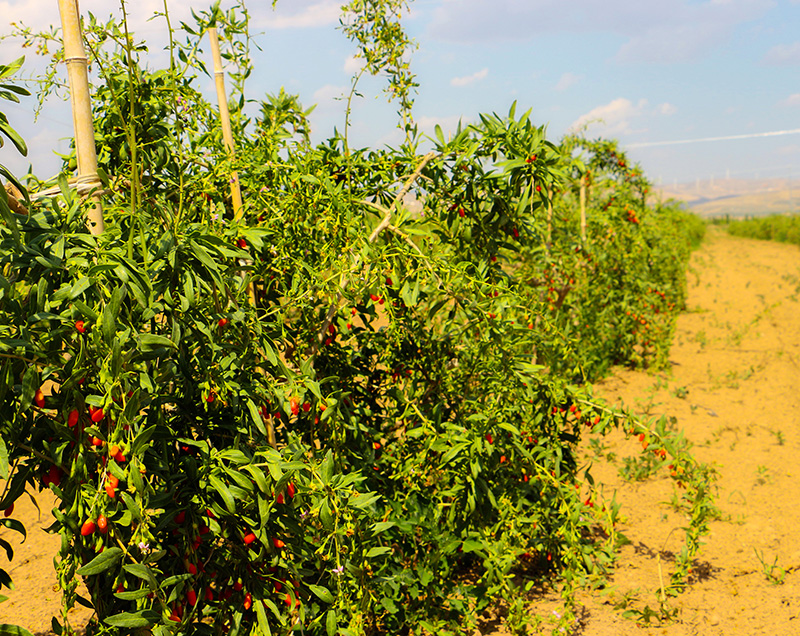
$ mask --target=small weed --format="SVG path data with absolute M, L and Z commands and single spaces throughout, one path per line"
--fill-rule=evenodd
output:
M 754 548 L 754 552 L 762 567 L 762 570 L 767 580 L 774 585 L 779 585 L 784 583 L 786 574 L 786 570 L 777 565 L 778 559 L 776 555 L 771 565 L 766 561 L 762 553 Z
M 695 334 L 694 338 L 695 342 L 696 342 L 700 345 L 701 349 L 705 348 L 707 346 L 708 342 L 705 330 L 700 330 Z
M 783 446 L 785 443 L 785 438 L 783 432 L 780 430 L 770 430 L 770 431 L 776 439 L 776 442 L 779 446 Z
M 689 392 L 687 386 L 681 386 L 675 388 L 672 392 L 673 396 L 679 399 L 685 399 Z
M 756 480 L 756 485 L 764 485 L 772 483 L 772 477 L 767 467 L 760 464 L 757 468 L 758 476 Z
M 622 613 L 623 617 L 635 620 L 639 625 L 650 625 L 652 622 L 658 624 L 668 623 L 673 621 L 677 618 L 678 612 L 678 608 L 672 608 L 666 601 L 659 604 L 659 609 L 653 609 L 648 605 L 641 609 L 629 609 Z
M 645 453 L 638 456 L 628 457 L 623 458 L 623 464 L 619 469 L 619 473 L 622 478 L 627 481 L 643 481 L 651 476 L 664 464 L 664 460 L 654 454 L 649 453 Z
M 601 460 L 603 459 L 610 463 L 615 462 L 617 457 L 616 453 L 608 451 L 609 445 L 603 443 L 600 439 L 592 438 L 589 442 L 593 460 Z

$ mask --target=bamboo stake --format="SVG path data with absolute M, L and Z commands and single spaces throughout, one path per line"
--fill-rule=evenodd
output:
M 64 48 L 64 56 L 67 67 L 69 80 L 78 168 L 78 176 L 85 182 L 101 185 L 97 172 L 97 162 L 88 78 L 88 60 L 84 48 L 80 24 L 80 15 L 77 0 L 59 0 L 59 8 L 62 25 Z M 88 226 L 91 233 L 95 235 L 101 234 L 104 230 L 103 209 L 100 194 L 96 192 L 93 196 L 94 204 L 88 213 Z
M 225 90 L 224 75 L 217 31 L 215 27 L 209 27 L 208 31 L 212 52 L 217 96 L 224 142 L 228 150 L 231 161 L 235 156 L 235 151 L 229 113 L 227 95 Z M 234 210 L 234 220 L 240 220 L 243 214 L 243 205 L 237 171 L 231 171 L 231 193 Z
M 584 244 L 587 238 L 586 225 L 586 206 L 587 184 L 587 178 L 584 174 L 581 178 L 580 189 L 580 210 L 581 232 L 581 239 Z

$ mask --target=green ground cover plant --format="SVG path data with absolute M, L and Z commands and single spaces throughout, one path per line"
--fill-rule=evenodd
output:
M 736 236 L 766 240 L 771 240 L 800 245 L 800 218 L 794 215 L 772 215 L 764 217 L 760 217 L 744 220 L 731 221 L 727 226 L 728 232 Z

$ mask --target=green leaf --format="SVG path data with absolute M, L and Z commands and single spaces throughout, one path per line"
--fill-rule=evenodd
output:
M 333 464 L 333 455 L 331 450 L 328 450 L 320 468 L 320 476 L 323 484 L 328 485 L 332 478 L 334 465 Z
M 267 636 L 271 636 L 271 631 L 268 619 L 267 618 L 263 603 L 255 603 L 255 608 L 258 628 L 261 630 L 261 633 Z
M 328 610 L 326 618 L 326 630 L 328 636 L 335 636 L 337 628 L 337 616 L 335 610 Z
M 231 513 L 235 513 L 236 507 L 234 498 L 226 484 L 217 475 L 213 474 L 209 478 L 210 485 L 211 485 L 221 497 L 226 508 Z
M 122 592 L 115 592 L 114 596 L 122 600 L 136 600 L 147 597 L 153 593 L 149 588 L 145 587 L 137 590 L 128 591 Z
M 9 465 L 7 449 L 4 440 L 0 436 L 0 479 L 7 480 L 9 476 L 10 465 Z
M 8 203 L 8 196 L 4 188 L 0 188 L 0 215 L 3 219 L 8 227 L 10 229 L 15 246 L 19 247 L 21 244 L 21 237 L 17 221 L 12 213 Z M 8 174 L 7 170 L 2 166 L 0 166 L 0 172 L 7 176 Z
M 141 511 L 139 507 L 132 497 L 126 492 L 122 491 L 120 494 L 121 498 L 132 515 L 137 521 L 141 521 Z
M 390 521 L 384 521 L 380 522 L 375 522 L 372 527 L 373 534 L 377 535 L 390 528 L 395 527 L 397 523 Z
M 334 521 L 330 506 L 326 498 L 321 504 L 319 514 L 320 520 L 325 528 L 328 530 L 332 529 L 334 525 Z
M 181 581 L 188 580 L 196 576 L 189 573 L 184 574 L 175 575 L 168 577 L 161 582 L 161 586 L 162 590 L 175 585 L 176 584 Z
M 84 302 L 78 299 L 74 300 L 74 307 L 86 318 L 91 322 L 95 322 L 99 316 L 98 312 Z
M 0 624 L 0 636 L 34 636 L 31 632 L 24 628 L 19 626 L 8 624 Z M 0 600 L 5 600 L 6 597 L 1 597 Z
M 157 581 L 150 568 L 143 564 L 127 564 L 122 567 L 125 571 L 147 582 L 151 590 L 157 589 L 158 585 Z
M 141 351 L 151 351 L 162 348 L 178 349 L 176 345 L 170 338 L 155 334 L 147 333 L 143 333 L 138 336 Z
M 309 585 L 310 592 L 312 592 L 325 603 L 332 604 L 335 600 L 333 596 L 329 590 L 325 587 L 316 585 Z
M 0 509 L 5 509 L 19 497 L 25 490 L 28 479 L 32 471 L 31 467 L 27 466 L 15 471 L 4 496 L 0 502 Z
M 368 507 L 382 497 L 378 494 L 372 493 L 361 493 L 349 499 L 349 504 L 360 509 L 364 509 Z
M 138 457 L 149 443 L 153 436 L 158 425 L 153 425 L 141 431 L 135 438 L 131 446 L 131 454 Z
M 473 540 L 467 540 L 462 543 L 462 551 L 465 553 L 475 552 L 483 550 L 485 547 L 483 543 L 479 541 Z
M 261 416 L 253 400 L 248 398 L 246 402 L 247 409 L 253 423 L 258 431 L 264 436 L 268 436 L 268 432 Z
M 0 538 L 0 546 L 5 550 L 8 561 L 12 561 L 14 552 L 13 551 L 13 546 L 9 542 L 4 539 Z
M 144 610 L 134 613 L 130 613 L 124 612 L 104 619 L 105 623 L 111 626 L 131 629 L 148 627 L 156 623 L 161 619 L 160 614 L 152 610 Z
M 26 529 L 22 522 L 17 519 L 6 518 L 1 520 L 0 521 L 0 525 L 16 531 L 23 535 L 23 543 L 27 536 Z
M 114 565 L 122 558 L 123 552 L 119 547 L 113 547 L 105 550 L 98 555 L 87 564 L 77 570 L 77 574 L 84 576 L 90 576 L 98 574 L 110 568 Z
M 23 376 L 22 383 L 22 393 L 20 399 L 20 411 L 25 412 L 31 407 L 36 391 L 41 385 L 40 377 L 37 365 L 29 365 Z
M 391 553 L 392 549 L 389 547 L 374 547 L 369 550 L 366 554 L 366 558 L 372 558 L 383 555 Z
M 268 484 L 265 478 L 264 473 L 261 469 L 255 466 L 248 465 L 243 468 L 249 473 L 255 482 L 258 488 L 262 493 L 266 494 L 270 492 Z

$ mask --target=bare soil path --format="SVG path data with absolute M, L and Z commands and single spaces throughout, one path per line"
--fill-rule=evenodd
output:
M 694 452 L 702 461 L 714 463 L 719 473 L 717 504 L 721 511 L 698 558 L 689 590 L 671 603 L 678 615 L 672 623 L 643 627 L 621 616 L 621 607 L 657 607 L 655 592 L 659 585 L 659 560 L 667 578 L 672 552 L 680 547 L 682 519 L 671 509 L 672 482 L 664 473 L 632 484 L 621 479 L 617 471 L 623 456 L 636 454 L 637 446 L 619 436 L 605 439 L 603 454 L 615 453 L 615 461 L 595 462 L 594 475 L 622 504 L 626 522 L 622 530 L 632 543 L 622 548 L 616 570 L 605 591 L 581 594 L 582 612 L 577 633 L 589 636 L 690 636 L 800 635 L 800 301 L 800 249 L 792 246 L 734 238 L 712 227 L 704 246 L 693 256 L 688 311 L 680 317 L 671 357 L 672 371 L 657 375 L 622 370 L 595 388 L 611 402 L 621 401 L 638 411 L 675 417 L 677 425 L 695 445 Z M 17 587 L 0 606 L 0 623 L 16 623 L 40 635 L 49 632 L 51 615 L 58 613 L 59 601 L 52 561 L 60 542 L 40 529 L 50 523 L 51 498 L 40 495 L 41 517 L 29 501 L 20 501 L 14 515 L 29 527 L 29 540 L 20 547 L 16 534 L 2 529 L 0 533 L 19 547 L 10 567 L 0 553 L 0 566 L 9 570 Z M 74 624 L 83 624 L 90 612 L 81 608 L 75 612 Z M 540 614 L 547 605 L 546 599 L 530 608 Z
M 627 522 L 622 530 L 632 543 L 622 548 L 616 572 L 605 591 L 583 596 L 582 633 L 589 636 L 664 635 L 740 636 L 800 634 L 800 250 L 794 246 L 731 237 L 718 228 L 711 227 L 703 247 L 693 255 L 687 312 L 679 317 L 669 372 L 657 375 L 621 370 L 595 388 L 610 402 L 622 402 L 640 412 L 677 418 L 676 424 L 694 444 L 693 451 L 701 461 L 712 463 L 719 472 L 717 502 L 721 518 L 712 522 L 687 591 L 672 602 L 678 618 L 672 623 L 643 628 L 620 616 L 619 606 L 658 608 L 655 592 L 659 586 L 659 554 L 665 579 L 670 569 L 671 552 L 680 548 L 683 520 L 671 509 L 672 483 L 663 472 L 642 482 L 623 482 L 617 469 L 623 456 L 636 454 L 636 445 L 621 438 L 607 440 L 607 452 L 617 453 L 617 463 L 595 464 L 595 475 L 606 487 L 607 496 L 615 489 Z

